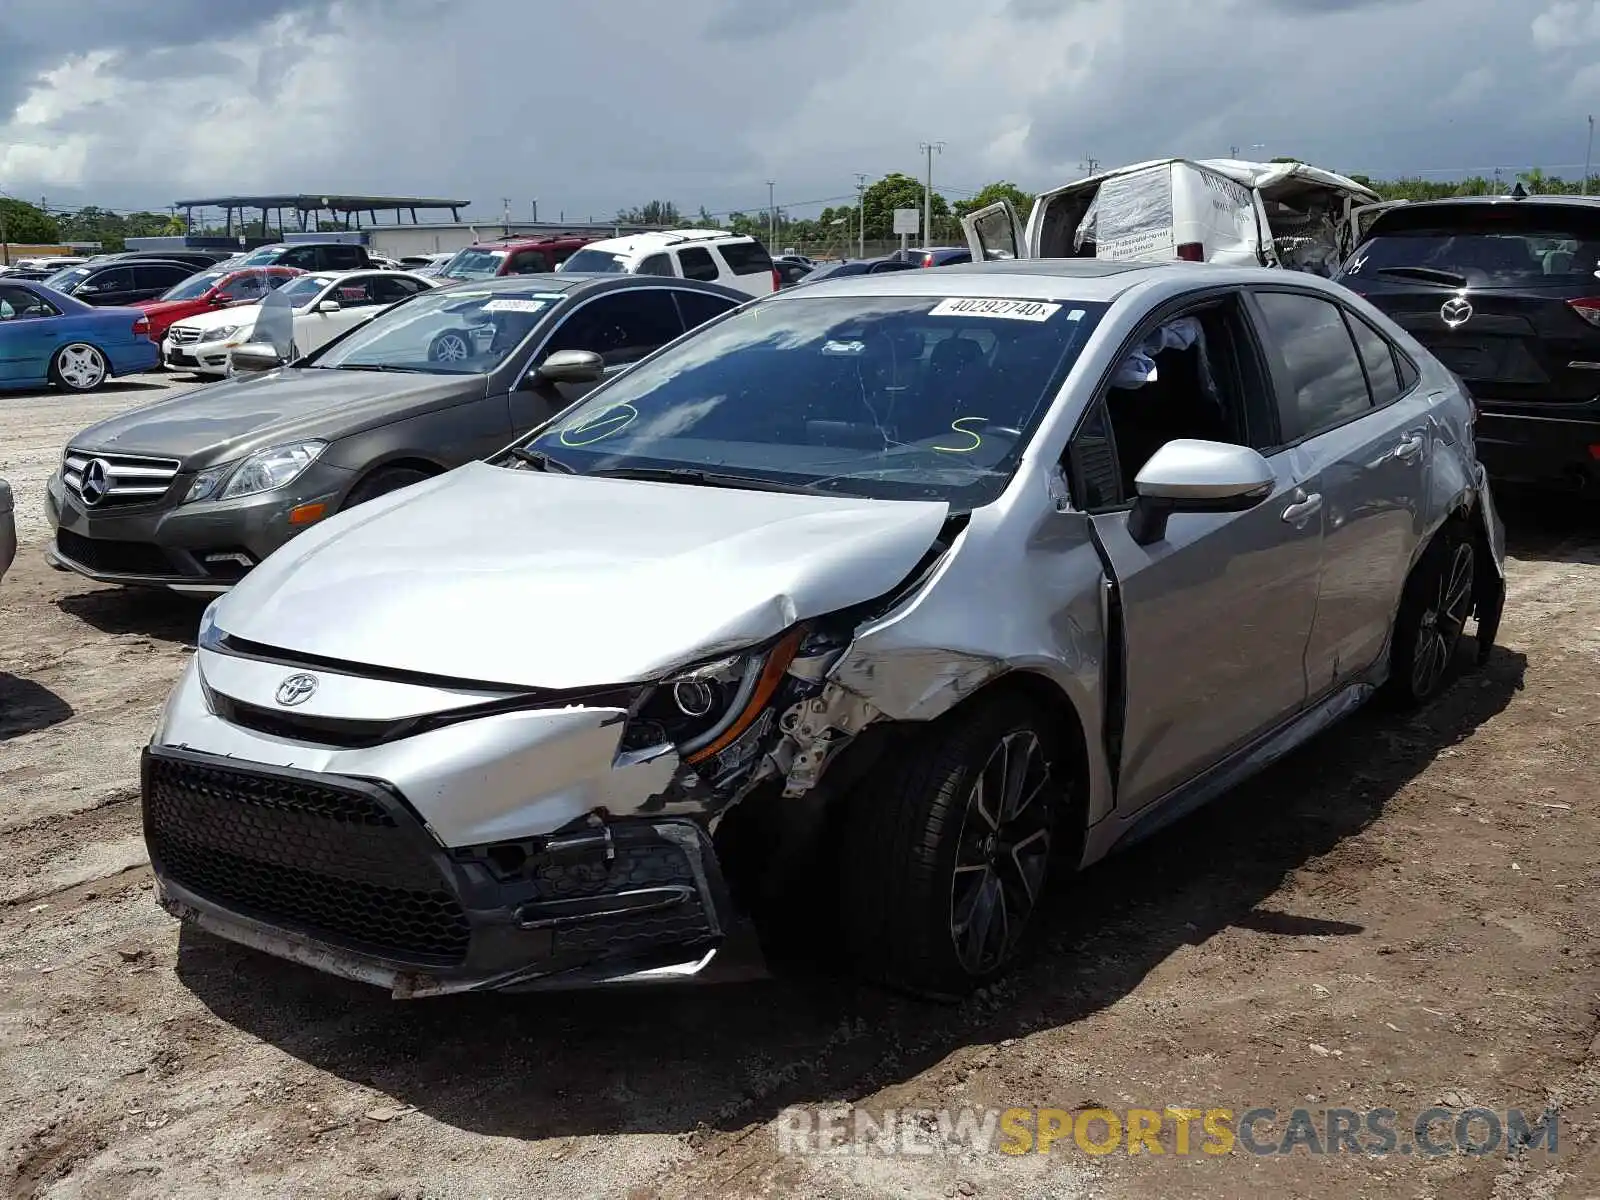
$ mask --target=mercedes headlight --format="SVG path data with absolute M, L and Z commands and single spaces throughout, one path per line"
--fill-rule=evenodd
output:
M 717 756 L 739 741 L 767 712 L 800 646 L 805 630 L 797 628 L 775 643 L 757 650 L 721 657 L 675 673 L 652 687 L 630 722 L 622 740 L 625 750 L 672 744 L 687 763 L 698 764 Z
M 214 342 L 223 340 L 230 337 L 240 329 L 240 325 L 227 325 L 203 331 L 199 340 L 203 342 Z
M 201 472 L 193 480 L 185 499 L 186 503 L 212 498 L 224 500 L 262 493 L 286 486 L 300 476 L 317 458 L 328 444 L 320 440 L 308 440 L 264 449 L 249 456 L 235 466 L 225 466 Z

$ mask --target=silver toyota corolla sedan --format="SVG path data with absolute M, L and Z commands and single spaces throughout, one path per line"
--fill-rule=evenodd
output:
M 1063 261 L 992 263 L 823 283 L 748 304 L 648 358 L 500 455 L 377 499 L 297 537 L 206 612 L 199 644 L 143 759 L 145 833 L 166 908 L 225 937 L 402 995 L 717 976 L 756 914 L 803 910 L 836 923 L 867 974 L 925 994 L 955 995 L 1002 972 L 1025 946 L 1044 887 L 1194 808 L 1380 693 L 1416 705 L 1444 686 L 1470 619 L 1481 658 L 1492 644 L 1503 599 L 1503 533 L 1474 450 L 1472 401 L 1424 348 L 1357 295 L 1303 274 L 1212 267 Z

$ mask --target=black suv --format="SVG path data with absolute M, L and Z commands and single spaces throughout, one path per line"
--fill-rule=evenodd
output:
M 247 254 L 239 265 L 252 267 L 274 265 L 292 267 L 311 272 L 366 269 L 374 266 L 365 247 L 358 244 L 331 242 L 280 244 L 258 247 Z
M 1467 384 L 1479 409 L 1476 430 L 1479 458 L 1494 477 L 1510 482 L 1594 490 L 1600 487 L 1600 199 L 1575 196 L 1462 197 L 1402 205 L 1379 214 L 1336 278 L 1390 315 Z
M 96 261 L 61 270 L 43 280 L 44 285 L 93 306 L 122 306 L 156 298 L 197 272 L 188 262 L 135 257 L 119 258 L 106 261 Z

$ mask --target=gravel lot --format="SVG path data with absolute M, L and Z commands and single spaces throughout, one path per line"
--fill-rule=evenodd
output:
M 399 1002 L 184 931 L 155 906 L 138 826 L 136 756 L 190 644 L 199 602 L 101 588 L 44 566 L 41 487 L 68 436 L 97 418 L 185 385 L 147 375 L 92 397 L 0 396 L 0 472 L 19 492 L 22 556 L 0 587 L 0 1171 L 11 1196 L 663 1197 L 741 1196 L 1106 1198 L 1339 1196 L 1508 1200 L 1600 1195 L 1600 938 L 1596 932 L 1600 830 L 1600 518 L 1556 504 L 1512 507 L 1512 590 L 1497 654 L 1417 718 L 1361 713 L 1221 803 L 1087 875 L 1065 894 L 1039 959 L 992 993 L 955 1008 L 929 1007 L 825 976 L 710 991 Z M 780 1156 L 772 1122 L 783 1105 L 836 1102 L 877 1110 L 960 1106 L 1318 1108 L 1561 1107 L 1556 1156 L 1087 1156 L 1065 1141 L 1051 1155 Z

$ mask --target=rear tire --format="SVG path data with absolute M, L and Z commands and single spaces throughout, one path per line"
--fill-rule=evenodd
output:
M 1423 553 L 1406 582 L 1391 638 L 1390 677 L 1385 686 L 1386 697 L 1399 708 L 1417 708 L 1437 696 L 1450 677 L 1467 620 L 1472 614 L 1475 602 L 1474 577 L 1477 568 L 1475 543 L 1464 523 L 1453 518 L 1440 529 Z
M 375 471 L 359 482 L 346 497 L 341 509 L 347 509 L 433 477 L 430 473 L 418 469 L 402 467 L 389 467 Z
M 52 358 L 49 373 L 50 381 L 68 391 L 85 393 L 97 390 L 110 376 L 109 365 L 103 353 L 95 346 L 82 342 L 63 345 Z
M 939 999 L 959 996 L 1002 974 L 1018 960 L 1034 929 L 1061 818 L 1070 808 L 1062 802 L 1070 778 L 1054 728 L 1017 697 L 1001 697 L 977 707 L 954 723 L 936 722 L 855 788 L 843 828 L 840 883 L 843 933 L 861 972 L 888 985 Z

